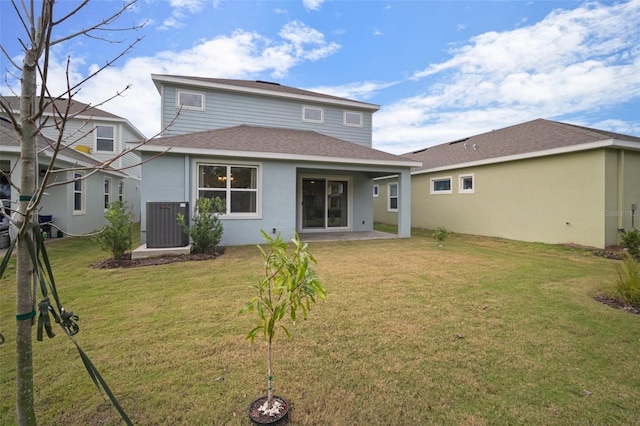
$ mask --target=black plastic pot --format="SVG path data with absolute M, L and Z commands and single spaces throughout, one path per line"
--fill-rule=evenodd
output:
M 289 408 L 289 403 L 282 397 L 275 395 L 272 397 L 284 405 L 284 409 L 278 416 L 266 416 L 261 414 L 257 409 L 264 404 L 268 397 L 266 395 L 256 399 L 249 404 L 248 411 L 249 418 L 256 424 L 267 425 L 285 424 L 288 418 Z

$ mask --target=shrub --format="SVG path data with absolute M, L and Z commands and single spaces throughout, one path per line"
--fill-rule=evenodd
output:
M 448 237 L 450 233 L 446 228 L 442 227 L 437 227 L 434 232 L 433 235 L 434 240 L 438 243 L 442 244 Z
M 627 254 L 623 260 L 622 265 L 617 265 L 618 280 L 615 289 L 616 295 L 629 304 L 640 307 L 640 263 L 631 255 Z
M 194 251 L 198 253 L 204 253 L 210 248 L 217 246 L 222 238 L 223 230 L 223 225 L 219 219 L 219 215 L 224 213 L 225 207 L 224 201 L 217 196 L 213 199 L 201 197 L 197 199 L 193 214 L 191 228 L 187 225 L 184 215 L 178 214 L 177 218 L 180 225 L 183 229 L 192 239 L 194 246 Z
M 131 236 L 133 227 L 132 220 L 133 216 L 128 206 L 124 203 L 120 201 L 116 201 L 111 203 L 105 217 L 109 222 L 97 236 L 96 238 L 102 249 L 111 253 L 114 259 L 118 259 L 122 258 L 125 252 L 131 248 L 132 244 L 132 240 Z
M 636 229 L 627 232 L 621 229 L 621 245 L 626 248 L 630 254 L 636 257 L 640 256 L 640 232 Z

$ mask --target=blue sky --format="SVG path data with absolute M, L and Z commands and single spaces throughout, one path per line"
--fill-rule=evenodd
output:
M 539 118 L 544 118 L 640 136 L 640 0 L 608 2 L 558 1 L 357 1 L 300 0 L 278 1 L 141 0 L 121 17 L 118 26 L 147 22 L 138 32 L 106 32 L 104 37 L 125 41 L 118 45 L 82 38 L 59 44 L 53 51 L 51 72 L 54 92 L 64 90 L 66 58 L 70 56 L 70 79 L 79 81 L 137 37 L 144 36 L 131 52 L 86 84 L 76 98 L 96 105 L 132 84 L 123 94 L 101 108 L 126 118 L 148 137 L 159 131 L 159 95 L 149 76 L 153 73 L 274 81 L 285 85 L 328 93 L 381 105 L 381 110 L 374 115 L 374 148 L 398 154 Z M 84 11 L 65 22 L 54 33 L 54 40 L 97 21 L 121 7 L 122 1 L 93 0 Z M 22 34 L 10 2 L 0 0 L 0 43 L 18 61 L 21 54 L 16 34 Z M 6 94 L 18 87 L 7 59 L 2 58 L 3 80 L 0 93 Z M 59 16 L 78 2 L 61 0 L 54 15 Z

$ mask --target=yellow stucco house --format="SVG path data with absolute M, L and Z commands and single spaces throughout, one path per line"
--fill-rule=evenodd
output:
M 423 166 L 412 170 L 411 213 L 413 227 L 431 229 L 442 226 L 454 232 L 550 243 L 568 243 L 601 248 L 619 243 L 619 229 L 640 229 L 640 137 L 625 135 L 541 119 L 532 121 L 408 153 L 403 157 L 422 162 Z M 374 221 L 394 224 L 398 211 L 398 180 L 393 176 L 374 180 Z

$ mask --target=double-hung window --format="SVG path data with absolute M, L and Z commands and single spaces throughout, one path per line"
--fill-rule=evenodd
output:
M 387 210 L 393 212 L 398 211 L 398 197 L 399 199 L 398 190 L 398 183 L 388 183 L 388 201 Z
M 115 134 L 113 126 L 96 126 L 96 152 L 114 152 L 115 148 Z
M 206 164 L 198 164 L 198 197 L 219 198 L 226 204 L 226 215 L 241 217 L 257 216 L 259 212 L 259 167 L 255 165 Z
M 79 172 L 74 172 L 73 193 L 73 214 L 80 214 L 85 212 L 85 187 L 84 174 Z

